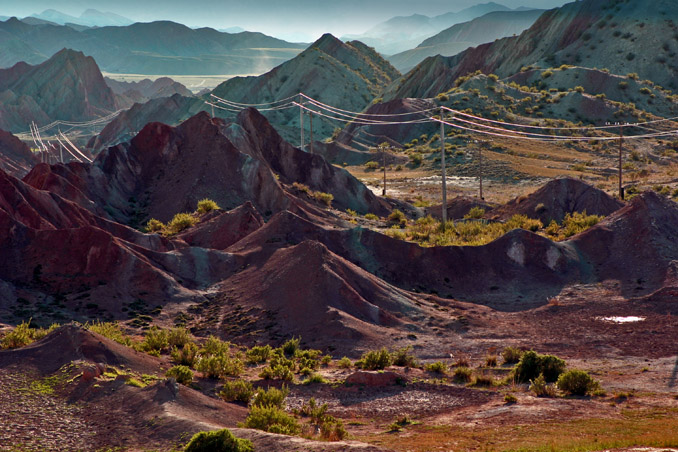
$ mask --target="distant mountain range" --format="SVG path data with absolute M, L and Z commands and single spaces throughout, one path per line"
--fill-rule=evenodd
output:
M 120 26 L 126 26 L 134 23 L 131 19 L 109 12 L 103 12 L 93 9 L 88 9 L 82 13 L 79 17 L 72 16 L 53 9 L 49 9 L 38 14 L 34 14 L 28 17 L 35 18 L 58 25 L 74 24 L 89 27 Z
M 107 27 L 75 29 L 71 26 L 40 23 L 35 25 L 13 18 L 0 23 L 0 67 L 9 67 L 20 61 L 35 64 L 43 62 L 63 47 L 81 51 L 95 58 L 102 70 L 113 73 L 134 73 L 152 75 L 233 75 L 262 73 L 297 55 L 306 46 L 286 42 L 260 33 L 244 32 L 233 34 L 219 32 L 210 28 L 193 29 L 177 23 L 166 21 Z
M 509 36 L 518 35 L 531 26 L 545 10 L 526 10 L 504 11 L 491 12 L 467 22 L 454 25 L 425 40 L 415 48 L 399 53 L 388 58 L 391 63 L 401 72 L 407 72 L 426 58 L 433 55 L 453 56 L 468 48 Z
M 393 55 L 416 47 L 424 40 L 456 24 L 467 22 L 495 11 L 511 11 L 509 7 L 493 2 L 473 6 L 457 12 L 452 12 L 433 17 L 416 14 L 409 16 L 397 16 L 375 26 L 364 33 L 357 35 L 345 35 L 341 40 L 359 40 L 372 47 L 384 55 Z M 527 8 L 518 8 L 522 11 Z

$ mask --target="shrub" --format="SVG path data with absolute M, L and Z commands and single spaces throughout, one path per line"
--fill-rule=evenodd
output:
M 253 405 L 243 425 L 246 428 L 251 428 L 279 434 L 292 435 L 298 434 L 301 430 L 300 426 L 295 418 L 277 407 L 264 407 Z
M 316 373 L 310 373 L 308 377 L 303 383 L 307 385 L 319 383 L 322 384 L 327 383 L 327 381 L 320 374 Z
M 553 75 L 553 71 L 549 70 L 547 70 L 543 72 L 542 71 L 541 76 L 542 78 L 546 79 L 552 76 Z
M 506 394 L 504 397 L 504 399 L 505 403 L 510 404 L 518 403 L 516 402 L 518 401 L 515 395 L 511 394 Z
M 376 215 L 371 213 L 368 213 L 363 217 L 367 220 L 371 220 L 375 221 L 379 219 L 380 218 Z
M 582 86 L 577 86 L 573 89 L 577 92 L 580 93 L 584 93 L 585 91 L 584 87 Z
M 251 383 L 243 380 L 237 380 L 225 382 L 218 394 L 224 401 L 229 402 L 237 401 L 249 404 L 255 392 Z
M 269 359 L 271 355 L 272 349 L 270 345 L 263 346 L 255 346 L 248 350 L 245 352 L 246 359 L 247 364 L 257 364 L 265 362 Z
M 423 161 L 423 158 L 421 154 L 417 152 L 415 152 L 409 155 L 411 164 L 416 167 L 421 165 Z
M 250 440 L 237 438 L 227 429 L 208 432 L 200 432 L 194 435 L 184 449 L 185 452 L 253 452 L 253 446 Z
M 471 381 L 472 375 L 472 371 L 470 368 L 466 367 L 457 367 L 454 372 L 454 373 L 453 377 L 455 381 L 462 383 L 466 383 L 470 381 Z
M 177 382 L 185 385 L 189 385 L 193 380 L 193 373 L 189 367 L 182 365 L 178 365 L 171 368 L 166 372 L 166 376 L 175 378 Z
M 599 383 L 590 376 L 587 372 L 580 370 L 570 370 L 560 375 L 557 381 L 557 387 L 568 394 L 585 396 L 584 395 L 593 392 L 599 388 Z
M 18 325 L 2 339 L 1 345 L 3 349 L 11 349 L 25 346 L 35 341 L 36 331 L 35 329 L 30 328 L 30 319 L 27 323 L 25 321 Z
M 473 207 L 465 216 L 464 214 L 464 219 L 480 219 L 484 216 L 485 212 L 485 209 L 480 207 Z
M 395 223 L 404 224 L 408 221 L 407 220 L 404 213 L 398 209 L 393 209 L 393 210 L 389 215 L 387 218 L 389 222 Z
M 153 326 L 146 332 L 144 340 L 139 346 L 142 351 L 149 352 L 160 352 L 169 347 L 168 332 L 155 326 Z
M 342 369 L 350 369 L 352 366 L 352 361 L 347 357 L 342 357 L 337 363 L 337 367 L 338 367 Z
M 285 385 L 283 385 L 280 390 L 274 387 L 270 387 L 265 390 L 260 388 L 255 392 L 251 398 L 251 402 L 252 406 L 284 408 L 284 403 L 286 398 L 289 394 L 289 388 Z
M 167 333 L 167 341 L 170 348 L 174 347 L 178 347 L 180 348 L 192 341 L 189 332 L 184 328 L 180 327 L 176 327 L 171 329 Z
M 297 190 L 305 193 L 310 194 L 310 188 L 307 186 L 303 184 L 296 182 L 295 181 L 292 185 L 293 188 Z
M 565 361 L 552 355 L 540 355 L 531 350 L 524 353 L 519 361 L 516 365 L 514 371 L 517 382 L 527 382 L 535 379 L 542 374 L 546 382 L 555 382 L 564 371 L 566 366 Z
M 367 370 L 379 370 L 384 369 L 392 364 L 392 356 L 385 347 L 380 350 L 367 351 L 363 354 L 358 362 L 356 362 L 356 366 Z
M 545 378 L 543 374 L 541 374 L 530 382 L 529 390 L 534 392 L 536 396 L 541 397 L 553 397 L 556 395 L 553 385 L 548 385 Z
M 490 387 L 495 385 L 495 381 L 492 375 L 481 373 L 474 376 L 472 380 L 472 385 L 475 386 Z
M 328 207 L 330 207 L 334 197 L 332 194 L 318 191 L 314 192 L 313 191 L 313 196 L 317 201 L 321 202 L 327 206 Z
M 289 367 L 278 364 L 271 364 L 263 369 L 259 375 L 260 378 L 267 379 L 290 381 L 294 380 L 294 375 L 293 370 Z
M 175 347 L 172 348 L 170 354 L 173 361 L 178 364 L 191 367 L 195 366 L 197 355 L 198 357 L 198 347 L 194 342 L 190 342 L 185 344 L 181 348 Z
M 88 323 L 84 326 L 90 331 L 99 334 L 123 345 L 130 346 L 132 345 L 131 338 L 125 334 L 117 323 L 96 321 L 90 324 Z
M 501 354 L 505 364 L 512 364 L 516 363 L 520 361 L 523 352 L 519 349 L 514 347 L 505 347 Z
M 294 356 L 299 349 L 300 339 L 301 338 L 292 338 L 285 342 L 282 347 L 282 350 L 286 356 Z
M 231 355 L 226 351 L 219 351 L 213 354 L 209 353 L 205 353 L 201 355 L 196 367 L 196 369 L 208 377 L 214 379 L 220 378 L 226 376 L 238 376 L 244 371 L 244 365 L 240 359 L 229 356 Z
M 429 372 L 442 374 L 446 374 L 448 370 L 448 368 L 446 364 L 440 361 L 439 361 L 437 362 L 436 362 L 425 365 L 425 369 Z
M 377 170 L 379 168 L 379 164 L 375 161 L 368 161 L 370 162 L 366 162 L 364 166 L 365 166 L 366 170 L 371 171 Z
M 415 356 L 409 353 L 413 347 L 408 346 L 399 349 L 395 351 L 391 354 L 391 360 L 393 365 L 403 367 L 417 367 L 417 361 Z
M 191 214 L 187 213 L 177 213 L 167 225 L 166 230 L 168 235 L 172 235 L 177 234 L 195 225 L 198 221 L 196 217 Z
M 165 228 L 166 227 L 163 223 L 156 219 L 152 218 L 147 222 L 146 227 L 146 231 L 151 233 L 155 233 L 162 232 Z
M 197 213 L 201 215 L 202 215 L 214 210 L 219 210 L 220 208 L 216 202 L 212 200 L 208 199 L 203 199 L 198 202 L 197 207 Z
M 486 361 L 485 363 L 486 367 L 496 367 L 497 365 L 497 356 L 495 355 L 489 355 L 487 356 L 486 357 Z

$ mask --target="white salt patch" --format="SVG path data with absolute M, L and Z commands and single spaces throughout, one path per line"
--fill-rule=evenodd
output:
M 619 324 L 626 323 L 632 323 L 644 321 L 646 319 L 645 317 L 631 316 L 612 316 L 608 317 L 600 317 L 600 320 Z

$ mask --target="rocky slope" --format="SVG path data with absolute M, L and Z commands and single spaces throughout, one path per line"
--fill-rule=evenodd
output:
M 518 37 L 505 38 L 493 43 L 481 45 L 450 58 L 435 57 L 425 60 L 392 89 L 394 97 L 413 97 L 433 86 L 450 88 L 458 77 L 480 70 L 485 73 L 495 73 L 501 77 L 507 77 L 520 72 L 521 68 L 533 65 L 543 68 L 556 67 L 565 64 L 609 69 L 613 74 L 637 73 L 643 79 L 647 79 L 671 89 L 677 88 L 676 68 L 671 63 L 671 56 L 678 47 L 670 37 L 674 35 L 676 26 L 670 18 L 678 16 L 678 4 L 669 0 L 651 2 L 640 0 L 625 2 L 614 0 L 585 0 L 571 3 L 543 14 L 535 24 Z M 648 47 L 657 51 L 647 52 Z
M 332 105 L 341 105 L 343 109 L 354 111 L 362 111 L 399 73 L 373 50 L 358 41 L 344 43 L 331 35 L 326 34 L 295 58 L 258 77 L 236 77 L 221 84 L 213 91 L 214 95 L 232 101 L 253 104 L 263 103 L 288 98 L 301 92 L 321 102 Z M 266 112 L 265 114 L 285 138 L 293 142 L 298 141 L 299 131 L 299 108 L 288 110 Z M 315 118 L 314 129 L 316 139 L 329 136 L 342 123 Z M 308 118 L 305 125 L 308 134 Z
M 497 11 L 486 14 L 471 21 L 454 25 L 423 41 L 415 48 L 391 56 L 387 59 L 400 71 L 404 73 L 409 71 L 426 58 L 434 55 L 453 56 L 469 48 L 485 43 L 489 43 L 501 38 L 518 35 L 531 26 L 545 10 L 536 10 Z
M 39 126 L 47 124 L 55 120 L 84 121 L 108 115 L 118 109 L 114 94 L 107 85 L 94 59 L 79 52 L 66 49 L 60 51 L 47 61 L 34 67 L 21 62 L 9 69 L 0 70 L 0 128 L 14 132 L 26 132 L 32 120 Z

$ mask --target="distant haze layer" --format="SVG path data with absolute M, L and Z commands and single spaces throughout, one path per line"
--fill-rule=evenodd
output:
M 55 9 L 67 14 L 78 16 L 86 9 L 93 8 L 118 14 L 137 21 L 171 20 L 191 26 L 204 26 L 220 29 L 236 26 L 253 31 L 259 31 L 289 40 L 302 41 L 312 41 L 327 31 L 337 36 L 363 32 L 378 22 L 397 15 L 423 14 L 434 15 L 463 9 L 486 0 L 430 0 L 426 2 L 412 2 L 408 0 L 348 0 L 333 2 L 319 2 L 315 0 L 255 0 L 247 2 L 232 0 L 196 0 L 189 2 L 182 0 L 119 0 L 114 3 L 107 0 L 64 0 L 55 2 L 50 0 L 0 0 L 0 13 L 4 16 L 24 17 L 41 12 L 46 9 Z M 498 2 L 512 8 L 523 6 L 537 8 L 550 8 L 565 4 L 566 0 L 505 0 Z

